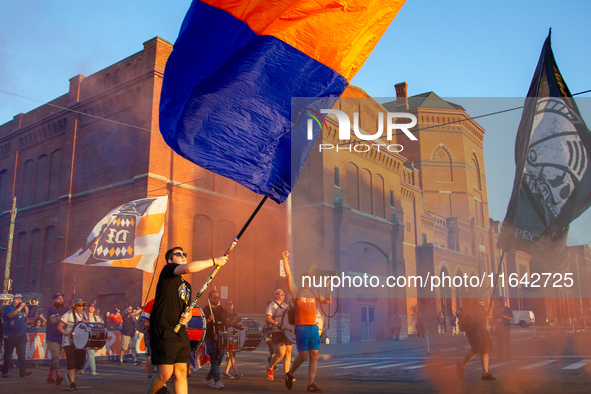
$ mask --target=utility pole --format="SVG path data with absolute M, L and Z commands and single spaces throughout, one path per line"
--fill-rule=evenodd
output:
M 10 278 L 10 269 L 12 253 L 12 248 L 14 235 L 15 221 L 17 210 L 16 206 L 16 202 L 17 198 L 13 196 L 13 203 L 11 211 L 11 218 L 8 238 L 7 253 L 5 269 L 4 281 L 3 288 L 3 293 L 8 293 L 11 289 L 12 282 Z

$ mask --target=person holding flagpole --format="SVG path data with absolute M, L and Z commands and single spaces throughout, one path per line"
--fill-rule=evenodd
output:
M 174 388 L 176 394 L 188 394 L 187 373 L 187 365 L 190 360 L 191 347 L 187 331 L 185 326 L 193 316 L 184 312 L 186 308 L 191 302 L 191 285 L 183 279 L 183 275 L 197 272 L 207 269 L 225 265 L 227 261 L 227 256 L 223 256 L 206 260 L 187 262 L 187 255 L 181 247 L 175 247 L 166 251 L 165 258 L 167 263 L 161 271 L 157 285 L 154 304 L 150 319 L 150 327 L 149 331 L 152 354 L 152 363 L 157 366 L 157 371 L 152 377 L 146 391 L 147 394 L 154 394 L 174 375 Z M 178 333 L 173 332 L 181 316 L 181 328 Z

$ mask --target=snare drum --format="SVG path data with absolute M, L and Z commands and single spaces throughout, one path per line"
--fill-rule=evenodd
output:
M 190 344 L 192 351 L 196 351 L 200 346 L 203 342 L 205 338 L 206 328 L 206 320 L 203 312 L 201 308 L 197 307 L 192 309 L 192 316 L 191 320 L 187 324 L 187 331 L 190 340 Z
M 239 325 L 243 325 L 245 327 L 242 329 L 237 329 L 232 327 L 228 328 L 228 332 L 235 333 L 240 335 L 240 350 L 251 351 L 255 350 L 259 345 L 263 338 L 263 332 L 259 324 L 255 319 L 249 318 L 243 318 Z
M 286 337 L 291 343 L 296 344 L 296 338 L 294 330 L 294 325 L 289 324 L 287 313 L 287 309 L 283 314 L 281 318 L 281 324 L 283 328 L 283 331 Z M 316 324 L 318 327 L 319 332 L 319 336 L 322 337 L 324 330 L 324 319 L 322 315 L 318 309 L 316 311 Z
M 241 336 L 240 332 L 219 332 L 218 335 L 218 347 L 220 352 L 225 351 L 241 351 Z
M 108 333 L 103 323 L 97 322 L 92 322 L 82 321 L 77 323 L 76 323 L 72 331 L 72 343 L 76 349 L 82 350 L 83 349 L 100 349 L 107 343 Z
M 259 324 L 255 319 L 249 318 L 243 318 L 241 322 L 246 328 L 242 331 L 245 332 L 244 339 L 242 346 L 242 350 L 252 351 L 256 349 L 262 341 L 263 337 L 263 333 L 261 328 Z

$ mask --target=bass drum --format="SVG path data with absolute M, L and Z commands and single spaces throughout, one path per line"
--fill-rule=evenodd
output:
M 290 324 L 288 317 L 288 313 L 287 313 L 289 309 L 286 309 L 281 318 L 281 324 L 283 328 L 283 331 L 286 337 L 291 343 L 296 344 L 296 339 L 294 329 L 294 325 Z M 324 333 L 324 319 L 322 315 L 318 309 L 316 311 L 316 324 L 318 327 L 320 338 Z
M 103 323 L 97 322 L 92 322 L 82 321 L 77 323 L 76 323 L 72 331 L 72 343 L 76 349 L 82 350 L 83 349 L 100 349 L 107 343 L 108 333 Z
M 233 333 L 240 333 L 240 346 L 241 350 L 249 351 L 253 351 L 258 347 L 261 342 L 263 338 L 263 332 L 259 324 L 255 319 L 249 318 L 243 318 L 241 322 L 237 325 L 245 327 L 241 329 L 232 327 L 228 328 L 228 332 Z
M 199 307 L 192 308 L 192 316 L 191 320 L 187 324 L 187 332 L 190 340 L 190 344 L 192 351 L 196 351 L 204 341 L 207 327 L 206 326 L 206 320 L 204 316 L 203 310 Z

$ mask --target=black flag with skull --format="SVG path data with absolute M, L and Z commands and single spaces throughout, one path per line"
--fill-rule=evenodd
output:
M 515 148 L 516 168 L 513 190 L 499 240 L 499 248 L 522 250 L 532 255 L 532 271 L 563 269 L 569 259 L 564 255 L 569 224 L 586 210 L 591 203 L 591 172 L 590 167 L 591 135 L 580 114 L 578 107 L 560 73 L 552 53 L 550 32 L 544 45 L 525 103 L 517 135 Z

